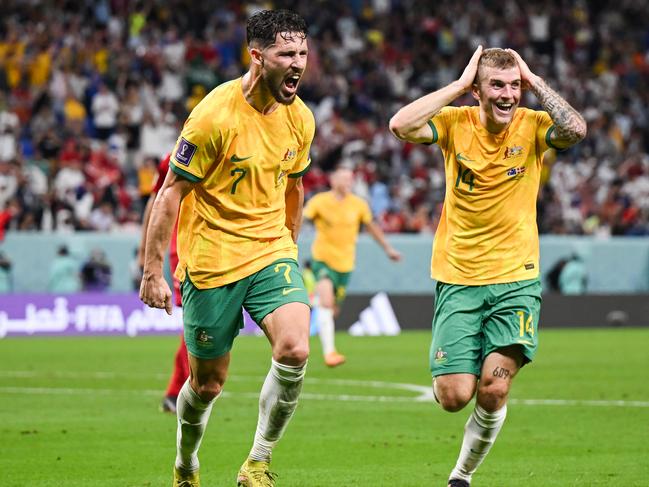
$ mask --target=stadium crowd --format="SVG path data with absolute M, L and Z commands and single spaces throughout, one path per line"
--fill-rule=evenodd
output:
M 511 47 L 588 119 L 588 139 L 569 151 L 548 154 L 538 201 L 538 221 L 541 234 L 649 235 L 649 10 L 636 0 L 600 1 L 539 0 L 530 2 L 378 0 L 275 2 L 194 2 L 187 0 L 10 1 L 4 2 L 0 31 L 0 241 L 5 230 L 78 231 L 138 231 L 141 213 L 156 173 L 157 160 L 172 149 L 186 115 L 214 85 L 239 76 L 247 65 L 244 24 L 250 13 L 267 6 L 297 9 L 309 22 L 309 65 L 299 93 L 316 115 L 317 131 L 312 150 L 313 167 L 304 180 L 308 196 L 327 187 L 325 172 L 341 161 L 355 167 L 355 192 L 367 198 L 384 232 L 432 232 L 437 224 L 445 189 L 443 161 L 436 146 L 400 144 L 387 130 L 389 117 L 405 102 L 445 85 L 459 76 L 476 45 Z M 523 104 L 537 108 L 534 96 L 525 97 Z M 470 93 L 457 104 L 470 102 Z

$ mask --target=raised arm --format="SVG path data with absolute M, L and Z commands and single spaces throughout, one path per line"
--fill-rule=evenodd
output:
M 140 299 L 149 306 L 157 308 L 164 308 L 170 315 L 172 310 L 171 291 L 163 275 L 163 269 L 164 257 L 178 213 L 180 202 L 194 188 L 194 183 L 176 175 L 173 171 L 168 171 L 163 185 L 154 201 L 146 231 L 145 257 L 143 275 L 140 290 Z
M 290 230 L 294 242 L 297 243 L 297 241 L 302 220 L 302 214 L 304 199 L 304 191 L 301 177 L 295 178 L 288 177 L 287 187 L 285 192 L 286 212 L 286 227 Z
M 392 133 L 399 139 L 417 143 L 431 142 L 433 135 L 432 130 L 427 122 L 444 107 L 463 94 L 470 90 L 477 74 L 478 62 L 482 53 L 482 46 L 479 46 L 474 53 L 464 71 L 459 79 L 436 91 L 420 98 L 401 108 L 390 120 L 389 127 Z
M 509 49 L 508 51 L 512 53 L 518 62 L 522 80 L 525 86 L 535 94 L 544 110 L 549 114 L 554 124 L 555 128 L 550 137 L 553 146 L 560 148 L 567 148 L 579 142 L 585 138 L 587 131 L 587 126 L 583 117 L 565 100 L 556 92 L 547 85 L 542 78 L 532 73 L 529 67 L 516 51 Z
M 373 221 L 366 224 L 367 230 L 377 243 L 382 247 L 389 259 L 396 261 L 400 261 L 402 257 L 401 253 L 392 247 L 387 240 L 383 232 L 379 226 Z

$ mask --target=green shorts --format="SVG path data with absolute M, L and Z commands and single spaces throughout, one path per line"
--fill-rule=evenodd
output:
M 225 354 L 232 348 L 233 341 L 243 326 L 242 306 L 246 309 L 254 321 L 260 324 L 265 317 L 279 307 L 290 302 L 299 302 L 309 305 L 309 299 L 296 261 L 291 259 L 279 259 L 263 269 L 240 280 L 217 288 L 205 289 L 197 289 L 187 275 L 181 286 L 183 309 L 184 335 L 188 351 L 193 356 L 204 359 L 216 358 Z
M 538 323 L 541 301 L 541 284 L 539 279 L 507 283 L 477 286 L 455 285 L 438 282 L 436 288 L 435 313 L 432 326 L 433 334 L 430 352 L 430 367 L 433 376 L 455 373 L 468 373 L 480 376 L 482 365 L 486 356 L 495 350 L 512 345 L 521 345 L 524 356 L 524 364 L 534 359 L 538 344 Z
M 317 280 L 325 278 L 329 278 L 333 284 L 336 303 L 340 305 L 345 300 L 347 285 L 351 276 L 351 272 L 344 273 L 338 272 L 334 270 L 322 261 L 312 261 L 312 269 Z

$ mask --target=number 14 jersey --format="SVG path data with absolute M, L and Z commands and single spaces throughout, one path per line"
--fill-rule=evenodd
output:
M 467 107 L 445 107 L 428 122 L 434 134 L 432 142 L 438 144 L 445 156 L 446 194 L 440 221 L 434 238 L 431 274 L 434 279 L 451 284 L 476 285 L 503 283 L 536 278 L 539 273 L 539 246 L 536 219 L 536 202 L 540 179 L 543 154 L 550 146 L 550 138 L 553 128 L 551 117 L 545 112 L 518 107 L 508 128 L 500 134 L 492 134 L 483 127 L 479 119 L 479 106 Z

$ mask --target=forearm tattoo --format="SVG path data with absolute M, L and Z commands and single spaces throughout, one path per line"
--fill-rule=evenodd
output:
M 535 94 L 544 110 L 548 112 L 555 125 L 555 133 L 556 139 L 566 143 L 572 145 L 582 140 L 586 134 L 586 123 L 583 117 L 566 101 L 557 93 L 548 86 L 540 77 L 539 80 L 530 86 L 531 91 Z

